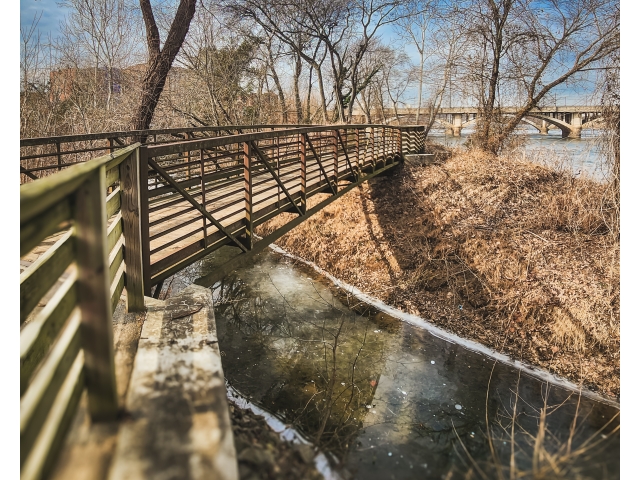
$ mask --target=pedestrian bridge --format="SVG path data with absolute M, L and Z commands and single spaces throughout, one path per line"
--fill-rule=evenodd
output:
M 560 128 L 563 138 L 581 138 L 582 128 L 598 128 L 602 112 L 602 107 L 596 106 L 550 106 L 548 107 L 537 107 L 533 109 L 523 118 L 522 122 L 536 128 L 540 134 L 547 135 L 550 128 Z M 477 107 L 450 107 L 439 109 L 434 122 L 445 128 L 446 135 L 460 136 L 463 129 L 474 125 L 481 112 Z M 419 122 L 415 122 L 417 110 L 413 108 L 401 108 L 396 110 L 390 109 L 385 109 L 384 116 L 388 124 L 396 123 L 401 124 L 406 121 L 413 123 L 429 122 L 431 113 L 428 108 L 420 109 Z M 518 111 L 518 107 L 501 107 L 498 112 L 506 116 L 513 115 Z M 363 121 L 367 118 L 363 111 L 354 111 L 354 121 Z
M 88 414 L 92 423 L 115 421 L 128 411 L 135 425 L 121 426 L 117 450 L 122 456 L 116 463 L 118 472 L 147 471 L 154 456 L 166 460 L 153 438 L 146 427 L 159 412 L 147 402 L 161 397 L 161 415 L 177 415 L 166 406 L 186 392 L 219 392 L 219 385 L 198 389 L 188 378 L 169 387 L 153 378 L 171 378 L 179 369 L 164 363 L 202 358 L 201 370 L 215 373 L 221 379 L 213 319 L 199 312 L 205 302 L 196 288 L 190 298 L 198 308 L 187 307 L 188 301 L 162 306 L 154 303 L 165 279 L 223 246 L 233 245 L 239 254 L 213 273 L 220 278 L 265 248 L 270 243 L 358 185 L 399 165 L 407 154 L 420 153 L 424 150 L 424 127 L 375 125 L 303 126 L 270 126 L 190 128 L 106 133 L 21 140 L 20 237 L 20 308 L 21 478 L 40 478 L 49 474 L 56 463 L 69 426 L 76 416 L 81 397 L 86 393 Z M 139 351 L 138 338 L 144 338 L 144 358 L 166 358 L 158 370 L 148 372 L 148 365 L 137 357 L 135 366 L 118 369 L 114 351 L 114 328 L 118 340 L 135 322 L 114 321 L 113 312 L 125 297 L 127 313 L 156 311 L 130 338 L 120 356 Z M 284 212 L 296 214 L 289 222 L 262 240 L 253 235 L 255 227 Z M 228 414 L 216 409 L 210 398 L 197 400 L 214 416 L 209 421 L 228 426 Z M 213 453 L 196 440 L 207 432 L 196 431 L 191 439 L 193 458 L 210 458 Z M 129 389 L 126 408 L 121 393 L 132 375 L 154 388 Z M 163 417 L 163 432 L 197 423 L 194 419 L 176 426 Z M 234 449 L 224 442 L 209 447 L 221 455 Z M 186 340 L 178 319 L 200 336 Z M 218 467 L 202 463 L 199 471 L 215 475 Z M 131 452 L 144 444 L 145 464 Z M 195 418 L 199 411 L 177 412 Z M 307 201 L 316 195 L 320 197 L 312 207 Z M 126 478 L 145 478 L 137 474 Z

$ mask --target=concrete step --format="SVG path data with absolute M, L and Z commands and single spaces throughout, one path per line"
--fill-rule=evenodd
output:
M 216 332 L 213 303 L 210 289 L 192 285 L 176 296 L 164 301 L 146 299 L 148 310 L 140 338 L 125 402 L 125 408 L 129 418 L 123 420 L 119 428 L 117 442 L 108 479 L 209 479 L 236 480 L 238 476 L 236 456 L 226 397 L 226 392 Z
M 238 478 L 236 456 L 217 341 L 211 292 L 204 288 L 192 285 L 175 298 L 161 301 L 145 296 L 148 312 L 125 314 L 125 301 L 120 302 L 113 316 L 116 376 L 119 401 L 124 413 L 118 421 L 95 424 L 90 421 L 85 391 L 56 465 L 49 474 L 50 480 L 151 479 L 197 479 L 204 478 L 234 480 Z

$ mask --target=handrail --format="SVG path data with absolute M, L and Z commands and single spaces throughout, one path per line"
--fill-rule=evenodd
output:
M 42 145 L 55 144 L 56 142 L 65 143 L 80 141 L 107 139 L 118 137 L 139 137 L 157 135 L 166 135 L 191 132 L 224 131 L 231 129 L 235 130 L 240 129 L 263 128 L 276 128 L 295 127 L 295 125 L 257 124 L 239 126 L 235 125 L 217 126 L 186 127 L 162 129 L 132 130 L 94 133 L 90 134 L 82 134 L 40 137 L 24 138 L 20 140 L 20 147 L 37 146 Z
M 25 223 L 57 203 L 74 191 L 94 172 L 104 165 L 107 171 L 116 166 L 140 146 L 140 143 L 135 143 L 116 152 L 102 156 L 92 160 L 72 166 L 51 176 L 43 178 L 37 181 L 22 185 L 20 189 L 20 224 Z
M 166 135 L 191 132 L 223 131 L 228 130 L 267 128 L 276 128 L 280 129 L 291 128 L 300 128 L 300 125 L 294 124 L 256 124 L 252 125 L 237 125 L 215 126 L 187 127 L 160 129 L 134 130 L 105 132 L 97 133 L 24 138 L 20 139 L 20 147 L 25 147 L 54 144 L 58 142 L 63 143 L 69 143 L 73 142 L 115 138 L 116 137 L 139 137 L 157 135 Z M 347 127 L 350 128 L 361 126 L 366 127 L 379 127 L 387 125 L 350 125 L 323 125 L 319 127 L 328 128 L 332 127 L 341 128 Z M 409 128 L 413 127 L 424 128 L 421 126 L 401 126 Z M 320 125 L 308 125 L 314 127 Z
M 84 134 L 29 138 L 23 138 L 20 142 L 20 163 L 21 183 L 29 183 L 81 163 L 91 160 L 93 155 L 103 154 L 139 141 L 143 146 L 171 145 L 179 142 L 203 140 L 240 134 L 274 132 L 302 128 L 376 128 L 382 125 L 308 125 L 272 124 L 256 124 L 254 125 L 236 125 L 189 127 L 106 132 Z M 424 127 L 407 127 L 407 129 Z
M 422 129 L 425 127 L 419 126 L 397 126 L 365 124 L 360 124 L 356 125 L 337 125 L 302 127 L 265 132 L 247 133 L 202 139 L 198 139 L 158 145 L 148 145 L 149 155 L 155 156 L 166 155 L 186 151 L 187 148 L 191 150 L 212 148 L 235 143 L 240 143 L 271 138 L 285 137 L 296 133 L 303 134 L 318 132 L 330 131 L 348 128 L 359 130 L 373 128 L 381 128 L 393 130 L 404 130 L 409 131 L 415 129 Z

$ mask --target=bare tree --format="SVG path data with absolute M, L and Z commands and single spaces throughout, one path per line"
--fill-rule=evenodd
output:
M 102 103 L 101 98 L 105 97 L 104 108 L 110 110 L 112 97 L 114 92 L 114 85 L 121 82 L 119 72 L 129 58 L 134 48 L 135 37 L 132 33 L 134 23 L 132 13 L 123 0 L 66 0 L 61 4 L 71 11 L 62 23 L 62 34 L 64 38 L 60 51 L 62 55 L 67 57 L 67 62 L 82 60 L 81 64 L 87 62 L 94 72 L 94 84 L 96 90 L 93 98 L 94 108 Z M 73 60 L 68 57 L 73 52 L 76 56 Z
M 541 3 L 525 0 L 474 0 L 465 4 L 470 24 L 469 34 L 477 41 L 476 58 L 480 59 L 480 64 L 472 65 L 475 71 L 481 70 L 481 115 L 474 140 L 480 148 L 497 153 L 524 116 L 540 103 L 551 90 L 595 66 L 618 48 L 619 40 L 619 18 L 614 7 L 616 3 L 602 0 L 577 0 L 570 2 L 551 0 Z M 513 116 L 505 118 L 499 112 L 501 90 L 513 95 L 519 86 L 526 96 Z
M 395 24 L 395 30 L 398 35 L 409 43 L 417 50 L 419 57 L 419 67 L 417 72 L 418 90 L 415 123 L 419 124 L 420 110 L 422 106 L 425 64 L 429 55 L 428 49 L 429 45 L 428 40 L 433 21 L 434 10 L 433 2 L 430 0 L 423 1 L 419 0 L 405 4 L 406 14 L 400 18 Z

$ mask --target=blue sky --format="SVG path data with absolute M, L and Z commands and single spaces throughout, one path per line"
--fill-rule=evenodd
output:
M 61 7 L 56 0 L 20 0 L 20 27 L 24 29 L 28 29 L 34 20 L 34 16 L 41 15 L 38 26 L 43 39 L 51 35 L 53 39 L 59 34 L 60 28 L 60 21 L 64 19 L 69 9 L 66 7 Z M 566 88 L 558 87 L 555 91 L 558 105 L 564 104 L 589 103 L 594 100 L 589 98 L 590 94 L 581 92 L 579 93 L 570 88 Z M 383 26 L 380 32 L 386 42 L 398 44 L 392 26 Z M 407 48 L 406 51 L 413 60 L 417 62 L 417 53 L 412 48 Z M 411 89 L 407 91 L 408 97 L 412 96 Z
M 38 25 L 42 35 L 47 36 L 50 32 L 53 38 L 59 33 L 59 23 L 65 16 L 68 10 L 66 7 L 58 7 L 56 0 L 20 0 L 20 24 L 21 28 L 28 29 L 32 23 L 35 15 L 41 15 Z

